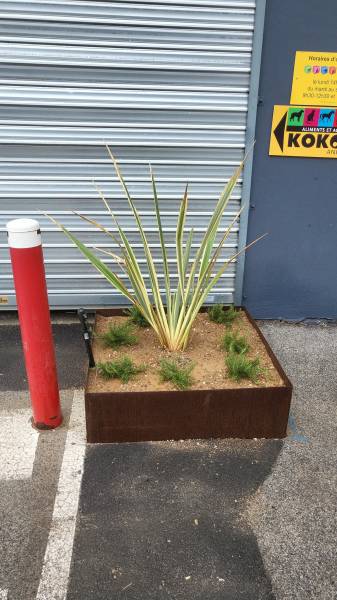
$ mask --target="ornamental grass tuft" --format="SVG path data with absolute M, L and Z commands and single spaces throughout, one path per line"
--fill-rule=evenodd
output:
M 99 374 L 108 379 L 114 378 L 119 379 L 124 383 L 126 383 L 132 378 L 138 374 L 145 371 L 146 367 L 143 365 L 136 366 L 132 360 L 129 357 L 125 356 L 112 361 L 101 362 L 97 364 L 97 370 Z
M 228 352 L 232 352 L 238 354 L 243 354 L 247 353 L 250 347 L 247 341 L 244 336 L 239 336 L 238 332 L 233 332 L 229 330 L 225 334 L 222 340 L 221 347 Z
M 238 382 L 244 379 L 250 379 L 253 383 L 257 383 L 260 376 L 262 372 L 260 365 L 259 358 L 254 359 L 250 359 L 243 354 L 238 354 L 231 351 L 225 358 L 229 378 L 233 379 Z
M 192 378 L 191 373 L 194 367 L 194 364 L 184 365 L 179 364 L 179 361 L 174 359 L 163 359 L 160 363 L 160 369 L 159 371 L 162 381 L 168 381 L 172 382 L 175 387 L 181 390 L 187 389 L 191 386 L 193 381 Z
M 220 304 L 216 304 L 208 308 L 208 316 L 210 320 L 219 324 L 223 324 L 230 327 L 237 318 L 239 313 L 232 304 L 226 309 L 224 309 L 224 305 Z
M 129 321 L 141 328 L 147 328 L 151 325 L 150 324 L 141 311 L 136 305 L 134 305 L 124 311 L 125 315 L 129 317 Z
M 114 323 L 110 324 L 108 330 L 104 333 L 98 337 L 103 341 L 104 345 L 109 347 L 116 348 L 123 346 L 133 346 L 138 343 L 138 339 L 135 333 L 135 328 L 131 323 L 127 322 L 120 323 Z

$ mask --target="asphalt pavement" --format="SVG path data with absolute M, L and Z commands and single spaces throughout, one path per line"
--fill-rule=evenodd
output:
M 336 373 L 337 327 L 333 324 L 298 325 L 273 322 L 261 323 L 263 331 L 294 385 L 294 392 L 288 436 L 285 440 L 218 440 L 144 443 L 138 444 L 84 445 L 83 386 L 86 361 L 78 324 L 70 318 L 58 318 L 54 328 L 64 419 L 62 427 L 53 432 L 36 432 L 29 424 L 30 411 L 18 327 L 14 319 L 0 319 L 0 446 L 0 600 L 146 600 L 170 598 L 174 600 L 337 600 L 336 502 L 337 498 L 337 419 L 337 378 Z

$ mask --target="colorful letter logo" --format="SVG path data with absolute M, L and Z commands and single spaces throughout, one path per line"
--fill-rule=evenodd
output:
M 336 67 L 332 66 L 329 68 L 329 73 L 331 74 L 335 74 L 336 72 Z
M 312 69 L 310 65 L 306 65 L 304 69 L 305 73 L 311 73 Z
M 314 73 L 316 74 L 320 72 L 320 67 L 318 66 L 313 66 L 313 73 Z
M 328 72 L 328 67 L 326 66 L 322 66 L 321 69 L 321 73 L 323 74 L 327 74 Z

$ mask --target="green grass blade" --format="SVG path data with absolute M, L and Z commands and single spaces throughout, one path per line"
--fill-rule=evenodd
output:
M 183 268 L 184 290 L 185 288 L 185 283 L 187 272 L 189 265 L 189 261 L 194 232 L 193 227 L 188 236 L 186 243 L 185 249 L 183 255 Z M 181 289 L 179 285 L 178 288 L 174 295 L 174 300 L 172 304 L 172 318 L 173 326 L 175 327 L 177 323 L 182 303 Z M 185 296 L 185 309 L 189 302 L 189 297 Z
M 257 238 L 253 241 L 247 245 L 241 250 L 235 254 L 229 259 L 228 259 L 211 281 L 208 285 L 205 291 L 207 293 L 206 294 L 205 298 L 220 278 L 231 263 L 240 255 L 259 241 L 268 235 L 269 234 L 265 233 Z
M 201 276 L 205 271 L 214 242 L 219 224 L 224 211 L 231 196 L 231 194 L 242 171 L 244 162 L 244 160 L 237 168 L 222 192 L 219 199 L 200 246 L 197 252 L 193 263 L 190 272 L 186 288 L 185 295 L 189 295 L 196 275 L 198 271 L 198 265 L 201 264 L 200 271 Z
M 61 224 L 56 221 L 53 217 L 46 215 L 53 223 L 57 225 L 78 248 L 82 253 L 101 274 L 119 291 L 141 310 L 146 318 L 148 319 L 162 341 L 164 344 L 164 338 L 161 329 L 158 325 L 156 317 L 154 318 L 152 307 L 148 297 L 145 285 L 142 287 L 137 280 L 128 261 L 127 266 L 127 273 L 132 285 L 135 295 L 132 295 L 118 276 L 114 273 L 101 261 L 79 240 L 68 230 Z
M 156 184 L 154 174 L 150 164 L 150 173 L 152 185 L 154 202 L 160 242 L 162 254 L 164 271 L 165 283 L 166 298 L 167 310 L 170 329 L 172 325 L 171 318 L 171 297 L 170 276 L 167 255 L 163 230 L 162 225 Z
M 141 235 L 149 272 L 154 301 L 161 324 L 168 337 L 170 336 L 170 331 L 161 296 L 156 270 L 150 249 L 143 227 L 139 214 L 129 192 L 116 160 L 107 146 L 107 148 L 111 159 L 115 167 L 116 173 L 123 188 L 136 221 L 140 235 Z
M 126 235 L 124 233 L 117 220 L 117 219 L 112 211 L 110 206 L 101 190 L 96 185 L 96 188 L 102 200 L 118 230 L 118 232 L 123 244 L 123 247 L 116 237 L 116 242 L 121 249 L 126 267 L 128 276 L 133 287 L 137 298 L 140 309 L 144 311 L 144 316 L 153 324 L 154 318 L 151 302 L 149 298 L 144 280 L 135 255 Z M 152 326 L 157 330 L 157 324 Z M 92 221 L 93 225 L 96 222 Z
M 134 297 L 127 289 L 124 284 L 117 275 L 110 270 L 105 264 L 78 239 L 68 230 L 61 224 L 57 222 L 54 218 L 49 215 L 46 215 L 49 219 L 61 229 L 65 234 L 77 247 L 82 253 L 101 274 L 117 289 L 133 303 L 135 302 Z
M 181 204 L 178 219 L 176 231 L 176 254 L 178 274 L 179 285 L 181 300 L 183 308 L 185 308 L 184 282 L 185 278 L 184 259 L 183 240 L 185 223 L 188 204 L 188 185 L 187 183 L 185 190 L 183 198 Z
M 115 243 L 120 247 L 120 243 L 114 234 L 112 233 L 97 221 L 79 213 L 75 211 L 73 211 L 73 213 L 84 221 L 87 222 L 95 227 L 99 229 L 112 238 Z
M 263 234 L 229 259 L 225 263 L 207 285 L 205 289 L 194 295 L 193 299 L 184 319 L 179 328 L 178 335 L 176 338 L 176 343 L 182 343 L 183 341 L 188 339 L 189 332 L 194 320 L 196 317 L 201 307 L 212 289 L 226 270 L 231 262 L 241 254 L 265 237 L 268 234 Z
M 187 270 L 189 265 L 190 255 L 192 244 L 194 232 L 194 229 L 192 228 L 189 233 L 188 236 L 186 243 L 184 254 L 183 262 L 184 274 L 184 278 L 186 278 Z
M 198 283 L 201 291 L 207 285 L 211 277 L 213 271 L 215 267 L 221 251 L 225 242 L 229 236 L 234 226 L 242 212 L 244 207 L 242 206 L 238 212 L 235 216 L 230 224 L 227 228 L 218 245 L 212 256 L 209 259 L 208 264 L 205 270 L 199 277 Z
M 124 249 L 120 244 L 119 240 L 104 227 L 96 221 L 78 213 L 74 212 L 77 216 L 108 234 L 120 248 L 123 254 L 123 263 L 127 268 L 127 273 L 132 283 L 139 301 L 142 299 L 145 301 L 140 303 L 149 311 L 150 309 L 151 303 L 148 297 L 145 284 L 135 256 L 131 247 L 124 233 L 119 225 L 103 195 L 101 196 L 113 219 L 118 229 L 119 233 L 124 245 Z M 113 257 L 114 255 L 110 252 L 105 252 Z

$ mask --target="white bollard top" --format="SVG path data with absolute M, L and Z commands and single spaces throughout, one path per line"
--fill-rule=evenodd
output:
M 41 245 L 41 234 L 38 220 L 23 218 L 9 221 L 6 226 L 8 234 L 8 243 L 11 248 L 29 248 Z

